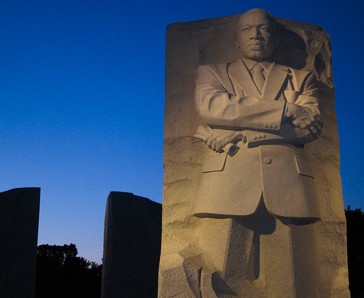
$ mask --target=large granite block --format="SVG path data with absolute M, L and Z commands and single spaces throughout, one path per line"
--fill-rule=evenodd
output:
M 159 297 L 349 297 L 346 246 L 346 226 L 340 177 L 339 143 L 334 102 L 334 89 L 331 60 L 331 44 L 328 34 L 318 26 L 274 17 L 257 8 L 240 15 L 170 25 L 167 29 L 166 60 L 166 89 L 164 137 L 164 172 L 162 244 L 159 275 Z
M 157 287 L 158 267 L 160 251 L 161 227 L 161 204 L 157 203 L 145 198 L 122 192 L 111 192 L 108 197 L 105 219 L 104 250 L 103 265 L 102 288 L 102 298 L 125 297 L 157 297 Z
M 29 298 L 34 297 L 35 293 L 36 267 L 36 255 L 40 199 L 40 188 L 20 188 L 13 189 L 0 193 L 0 237 L 1 241 L 0 252 L 0 297 L 9 298 Z

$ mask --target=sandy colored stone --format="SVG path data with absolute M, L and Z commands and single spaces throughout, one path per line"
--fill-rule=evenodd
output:
M 229 289 L 225 289 L 225 294 L 219 297 L 263 297 L 349 297 L 346 246 L 346 228 L 340 176 L 339 146 L 335 113 L 331 58 L 331 44 L 327 33 L 318 26 L 277 18 L 280 42 L 273 59 L 278 63 L 294 68 L 311 71 L 315 74 L 320 87 L 319 106 L 324 124 L 321 136 L 313 142 L 306 144 L 304 150 L 308 156 L 315 177 L 314 186 L 320 220 L 311 225 L 298 226 L 288 231 L 285 224 L 278 227 L 282 232 L 275 236 L 267 231 L 261 235 L 259 241 L 262 264 L 260 275 L 266 277 L 256 279 L 250 277 L 248 272 L 244 284 L 239 279 L 234 285 L 235 293 L 229 293 Z M 173 281 L 168 278 L 170 269 L 183 275 L 177 265 L 168 266 L 168 256 L 181 256 L 179 263 L 184 265 L 186 260 L 194 259 L 194 266 L 198 268 L 203 267 L 200 272 L 200 289 L 208 293 L 206 297 L 213 297 L 214 290 L 208 290 L 209 279 L 223 291 L 223 281 L 218 281 L 214 273 L 220 262 L 237 252 L 226 252 L 226 243 L 219 243 L 220 247 L 216 247 L 216 235 L 208 244 L 206 234 L 217 235 L 240 229 L 227 219 L 218 223 L 213 219 L 193 216 L 201 180 L 203 162 L 209 151 L 204 142 L 200 142 L 193 137 L 197 129 L 203 122 L 196 109 L 194 92 L 197 68 L 202 65 L 223 63 L 236 60 L 237 54 L 234 37 L 240 15 L 193 22 L 172 24 L 167 29 L 166 64 L 166 93 L 164 151 L 164 164 L 165 168 L 163 201 L 162 244 L 159 279 L 159 297 L 173 297 L 172 292 L 168 292 L 168 288 L 174 288 Z M 275 253 L 267 243 L 276 241 L 271 237 L 279 237 Z M 237 239 L 235 246 L 244 249 L 244 241 Z M 293 251 L 292 258 L 287 260 L 283 257 Z M 270 267 L 264 267 L 265 259 L 270 261 Z M 208 258 L 203 253 L 204 249 L 209 251 Z M 294 266 L 300 266 L 302 270 L 294 270 Z M 269 228 L 269 217 L 264 228 Z M 275 263 L 271 260 L 280 256 Z M 204 237 L 204 244 L 199 240 Z M 307 277 L 304 272 L 311 273 Z M 306 262 L 311 258 L 312 262 Z

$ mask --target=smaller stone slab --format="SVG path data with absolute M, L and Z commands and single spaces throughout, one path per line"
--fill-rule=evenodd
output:
M 0 250 L 0 296 L 4 298 L 16 297 L 27 298 L 35 297 L 36 267 L 36 255 L 38 232 L 40 197 L 40 188 L 17 188 L 0 193 L 0 237 L 1 241 Z
M 146 198 L 136 196 L 131 193 L 119 192 L 111 192 L 107 199 L 107 203 L 105 219 L 104 246 L 102 283 L 102 298 L 125 297 L 157 297 L 158 271 L 161 237 L 161 204 L 152 201 Z

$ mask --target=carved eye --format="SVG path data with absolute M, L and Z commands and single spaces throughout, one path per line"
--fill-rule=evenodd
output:
M 261 26 L 259 29 L 261 32 L 270 33 L 272 32 L 272 30 L 270 26 L 264 25 L 265 26 Z

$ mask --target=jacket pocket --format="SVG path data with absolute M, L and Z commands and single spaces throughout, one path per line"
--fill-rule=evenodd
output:
M 309 177 L 314 178 L 314 176 L 311 168 L 309 163 L 306 159 L 305 157 L 301 156 L 294 155 L 295 162 L 296 164 L 297 172 L 301 175 Z
M 227 156 L 227 154 L 225 153 L 217 153 L 215 154 L 206 156 L 205 160 L 203 164 L 202 171 L 203 173 L 216 172 L 223 171 L 225 167 Z

